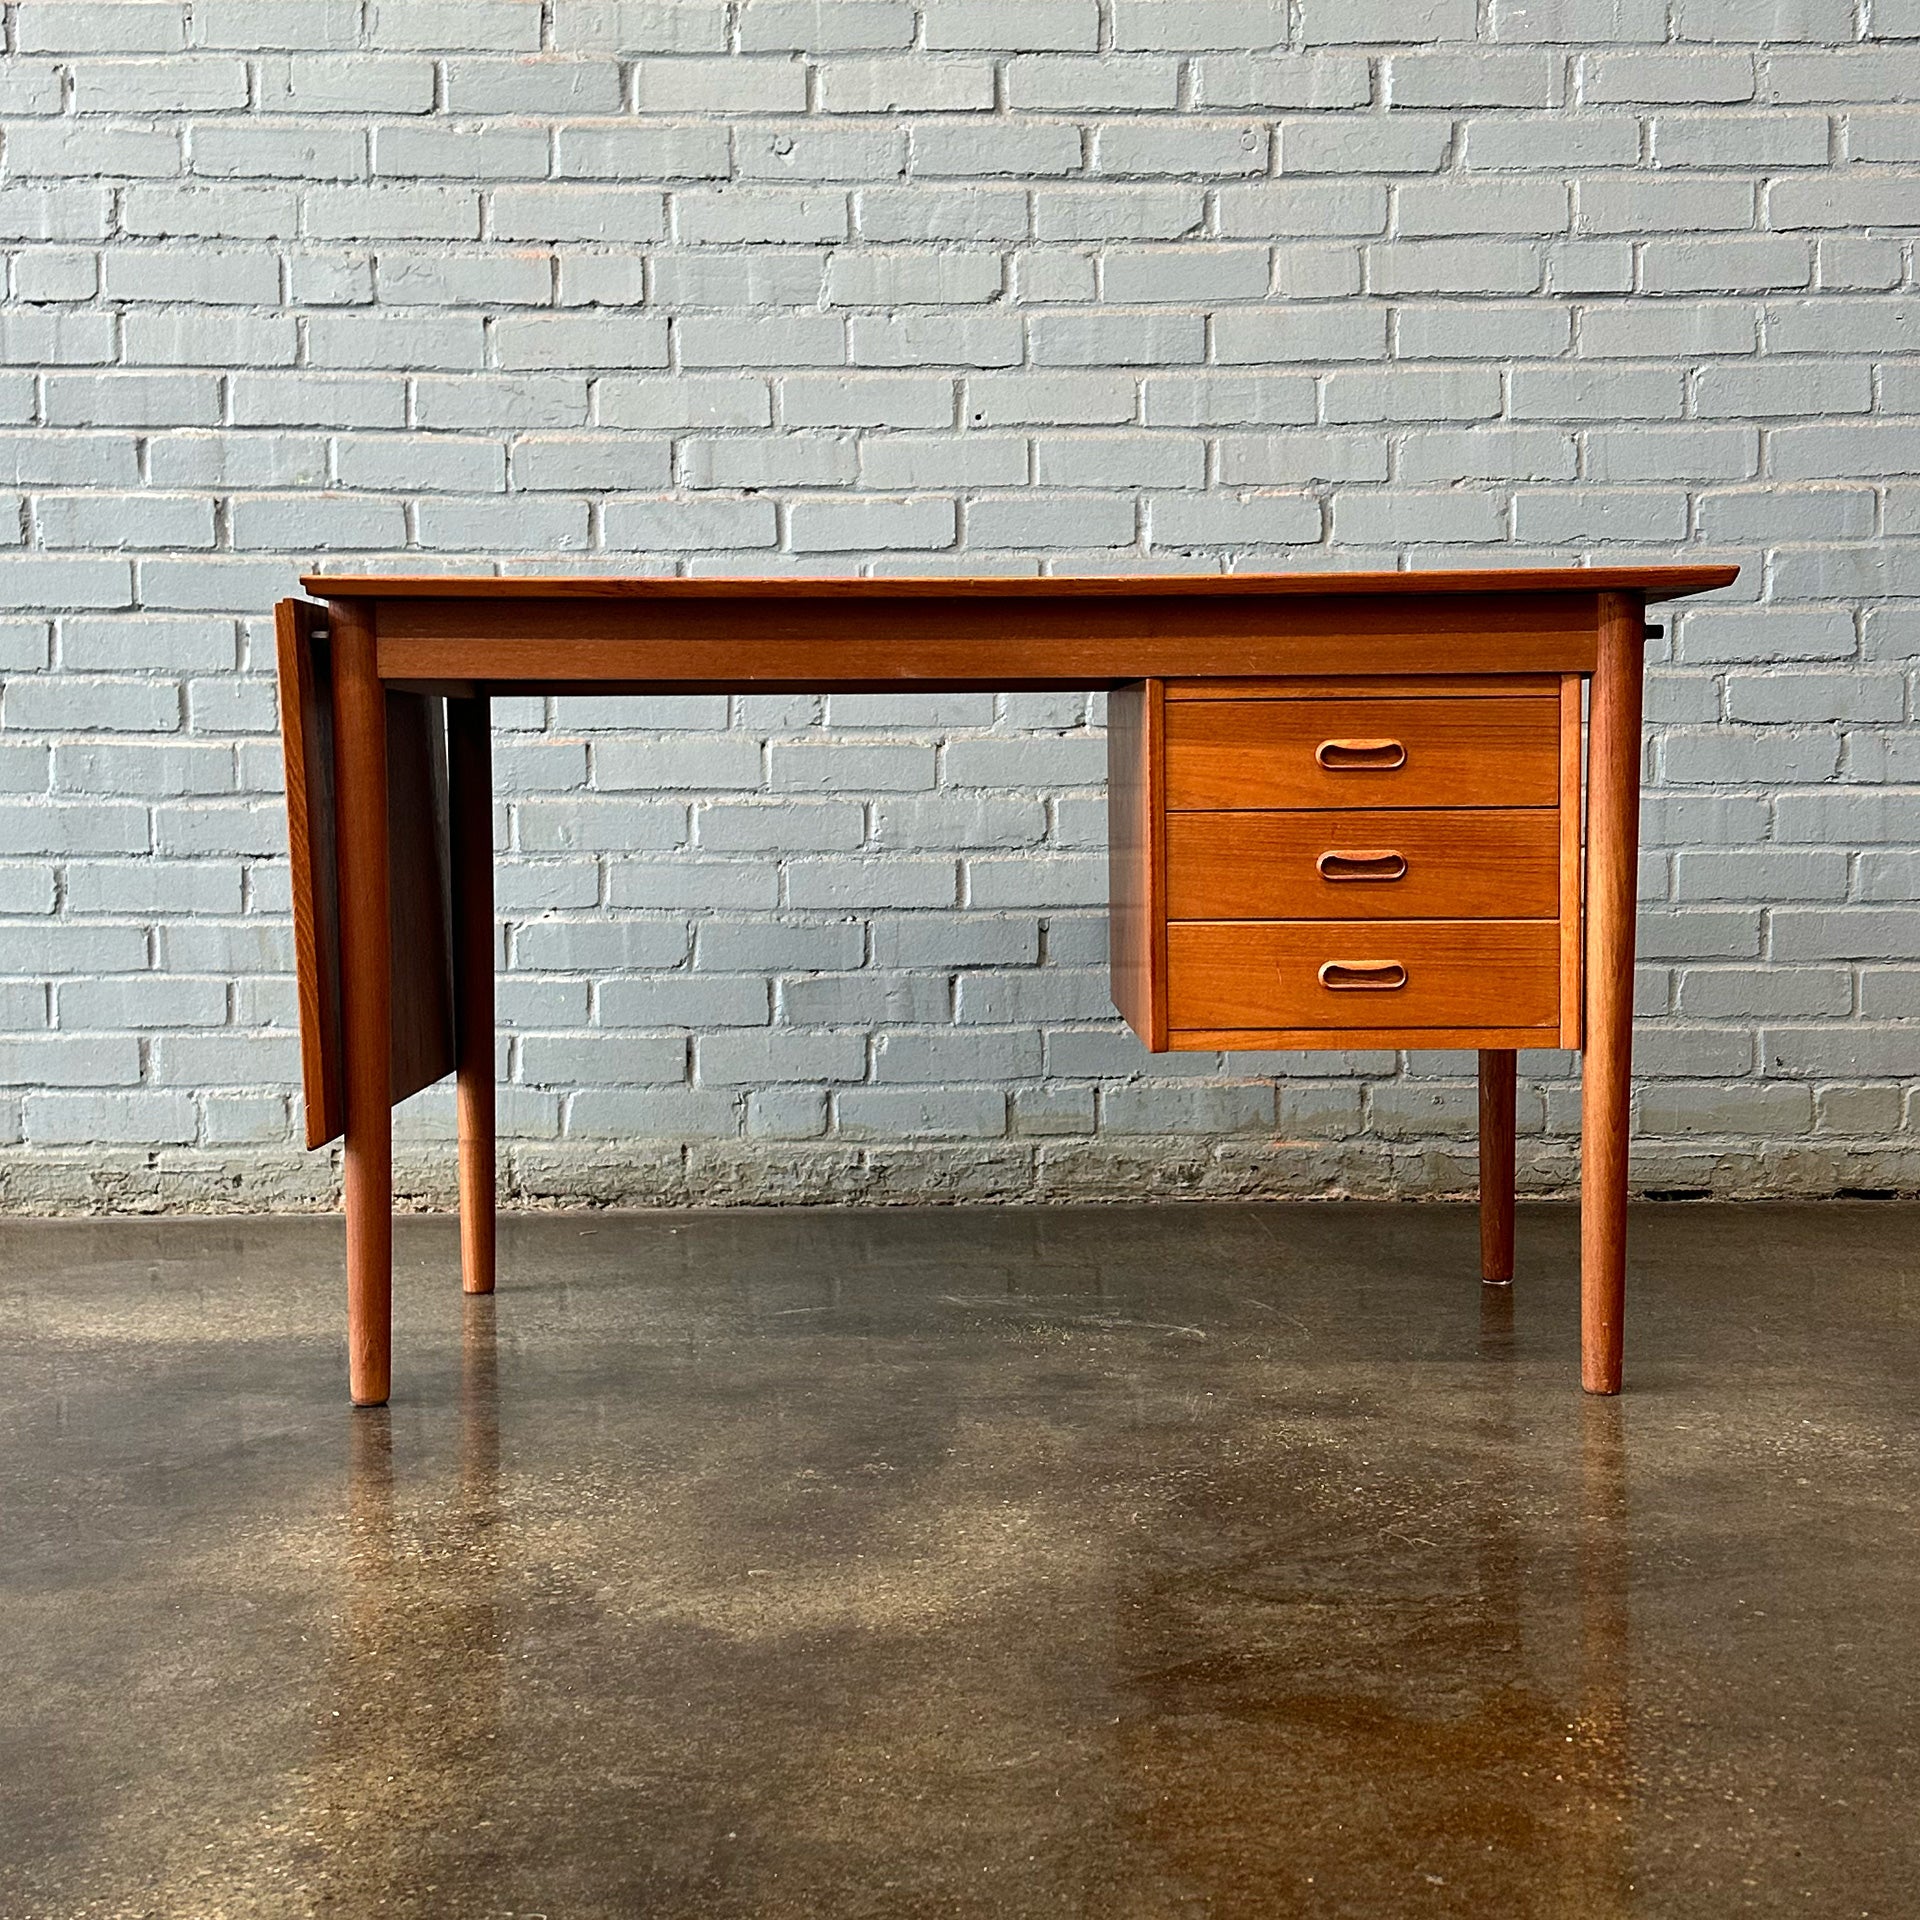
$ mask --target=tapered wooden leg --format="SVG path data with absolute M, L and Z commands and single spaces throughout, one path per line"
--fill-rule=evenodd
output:
M 1586 888 L 1586 1007 L 1582 1111 L 1582 1381 L 1589 1393 L 1617 1394 L 1622 1382 L 1626 1218 L 1642 724 L 1643 606 L 1637 594 L 1601 594 L 1598 659 L 1590 690 Z
M 350 1390 L 355 1405 L 380 1406 L 389 1398 L 392 1240 L 390 906 L 386 705 L 377 670 L 373 624 L 365 611 L 352 602 L 333 602 L 331 620 L 345 1072 L 345 1182 Z
M 1513 1050 L 1482 1049 L 1479 1054 L 1479 1131 L 1481 1262 L 1483 1281 L 1490 1284 L 1510 1284 L 1514 1268 L 1516 1117 L 1516 1056 Z
M 495 978 L 490 702 L 482 697 L 449 701 L 449 769 L 454 931 L 454 957 L 462 1281 L 466 1294 L 492 1294 L 495 1285 L 496 1203 Z

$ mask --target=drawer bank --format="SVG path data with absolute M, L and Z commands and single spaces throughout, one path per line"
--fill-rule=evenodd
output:
M 1582 1049 L 1582 1377 L 1589 1392 L 1621 1387 L 1634 922 L 1646 605 L 1732 584 L 1732 566 L 1107 579 L 735 580 L 310 576 L 276 609 L 308 1146 L 344 1136 L 350 1398 L 384 1404 L 391 1382 L 391 1105 L 448 1074 L 457 1075 L 463 1286 L 491 1292 L 495 1265 L 494 936 L 490 698 L 533 693 L 1103 689 L 1109 696 L 1112 972 L 1114 1004 L 1149 1049 L 1474 1048 L 1480 1062 L 1482 1279 L 1512 1278 L 1515 1049 L 1550 1045 Z

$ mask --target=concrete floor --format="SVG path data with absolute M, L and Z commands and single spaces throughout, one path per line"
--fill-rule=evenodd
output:
M 337 1222 L 5 1223 L 0 1241 L 0 1916 L 703 1916 L 1617 1916 L 1920 1913 L 1920 1564 L 1914 1526 L 1920 1363 L 1920 1208 L 1646 1208 L 1636 1215 L 1628 1396 L 1601 1404 L 1576 1392 L 1575 1219 L 1562 1207 L 1522 1210 L 1520 1286 L 1482 1293 L 1470 1209 L 1356 1205 L 557 1217 L 508 1222 L 497 1300 L 461 1302 L 449 1221 L 400 1222 L 395 1405 L 356 1416 L 345 1406 Z

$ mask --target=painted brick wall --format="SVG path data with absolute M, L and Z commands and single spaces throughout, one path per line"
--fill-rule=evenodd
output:
M 332 1169 L 295 1148 L 296 1047 L 267 609 L 299 566 L 728 572 L 1309 568 L 1716 556 L 1745 565 L 1739 589 L 1680 617 L 1651 681 L 1638 1162 L 1644 1185 L 1746 1192 L 1920 1186 L 1912 1082 L 1920 1061 L 1920 752 L 1911 668 L 1920 629 L 1920 5 L 1914 0 L 519 0 L 22 0 L 3 9 L 0 366 L 0 1202 L 281 1205 L 325 1197 Z M 1147 1057 L 1106 1003 L 1101 712 L 1089 698 L 501 702 L 504 1109 L 522 1196 L 728 1199 L 1456 1189 L 1471 1179 L 1472 1092 L 1464 1056 Z M 1569 1061 L 1528 1061 L 1527 1178 L 1563 1185 L 1578 1137 Z M 428 1095 L 404 1116 L 419 1193 L 446 1192 L 448 1100 Z

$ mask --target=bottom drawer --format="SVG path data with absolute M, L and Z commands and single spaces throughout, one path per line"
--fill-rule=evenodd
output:
M 1559 1015 L 1559 924 L 1555 921 L 1321 921 L 1317 922 L 1174 922 L 1167 927 L 1167 1005 L 1169 1030 L 1244 1031 L 1291 1029 L 1481 1028 L 1506 1030 L 1554 1027 Z

